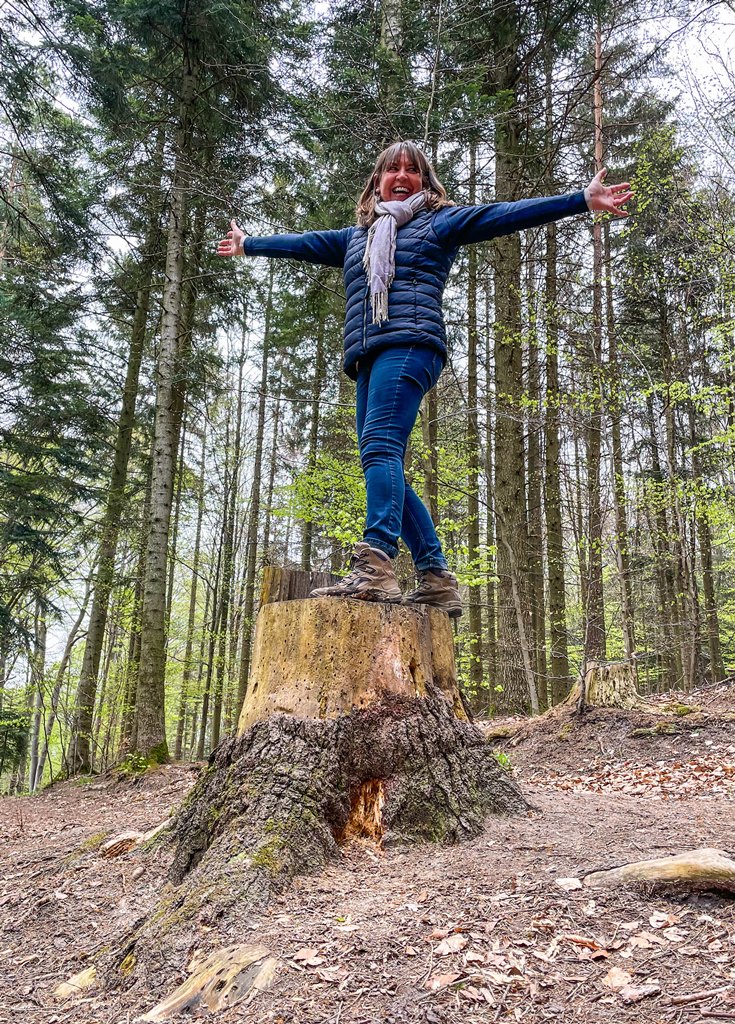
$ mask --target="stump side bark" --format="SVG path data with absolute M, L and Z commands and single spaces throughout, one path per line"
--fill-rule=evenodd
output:
M 263 604 L 258 614 L 249 687 L 236 731 L 241 735 L 256 722 L 278 713 L 323 720 L 335 718 L 380 701 L 386 693 L 411 698 L 424 698 L 430 693 L 443 695 L 457 718 L 466 719 L 457 681 L 451 622 L 445 612 L 425 606 L 414 608 L 339 598 L 320 598 Z

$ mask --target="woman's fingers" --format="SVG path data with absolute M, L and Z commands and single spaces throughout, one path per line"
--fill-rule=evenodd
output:
M 234 217 L 230 222 L 230 229 L 227 233 L 226 237 L 218 242 L 217 249 L 217 254 L 221 256 L 234 256 L 240 254 L 240 241 L 245 233 L 239 227 Z

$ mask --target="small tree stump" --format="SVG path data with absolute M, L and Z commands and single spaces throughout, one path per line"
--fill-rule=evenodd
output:
M 489 813 L 520 813 L 529 807 L 515 783 L 499 764 L 480 730 L 467 720 L 457 686 L 450 619 L 436 609 L 384 605 L 338 598 L 263 602 L 258 617 L 251 684 L 236 733 L 211 754 L 209 767 L 192 790 L 172 826 L 174 853 L 171 874 L 172 886 L 152 918 L 124 949 L 129 971 L 131 955 L 148 976 L 184 922 L 238 921 L 246 908 L 266 903 L 296 875 L 319 870 L 352 838 L 363 837 L 384 845 L 425 840 L 450 842 L 478 836 Z
M 586 706 L 595 707 L 647 711 L 652 709 L 638 692 L 636 666 L 634 661 L 622 661 L 618 662 L 587 662 L 584 679 L 579 678 L 571 691 L 559 707 L 565 708 L 573 704 L 580 713 Z
M 588 704 L 597 707 L 612 707 L 632 710 L 643 703 L 637 689 L 636 668 L 634 662 L 590 662 L 587 666 L 585 681 L 585 699 Z

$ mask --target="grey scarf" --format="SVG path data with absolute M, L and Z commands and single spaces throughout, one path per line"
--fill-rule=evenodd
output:
M 377 219 L 369 229 L 363 263 L 369 281 L 372 304 L 372 318 L 374 323 L 379 325 L 388 319 L 388 291 L 395 275 L 395 250 L 397 230 L 411 220 L 414 215 L 426 207 L 426 196 L 423 190 L 405 200 L 383 202 L 376 199 L 375 208 Z

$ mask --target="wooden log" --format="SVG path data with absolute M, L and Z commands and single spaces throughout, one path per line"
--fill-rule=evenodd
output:
M 257 621 L 249 688 L 237 727 L 240 735 L 257 722 L 277 713 L 317 719 L 335 718 L 380 701 L 387 694 L 415 698 L 441 694 L 449 703 L 456 718 L 466 719 L 456 677 L 453 635 L 450 619 L 444 612 L 425 606 L 414 608 L 340 598 L 323 598 L 270 603 L 261 607 Z
M 702 848 L 677 855 L 631 863 L 610 869 L 590 872 L 582 879 L 584 886 L 595 887 L 610 887 L 639 882 L 661 882 L 686 884 L 694 888 L 711 888 L 735 893 L 735 861 L 725 852 L 711 848 Z

